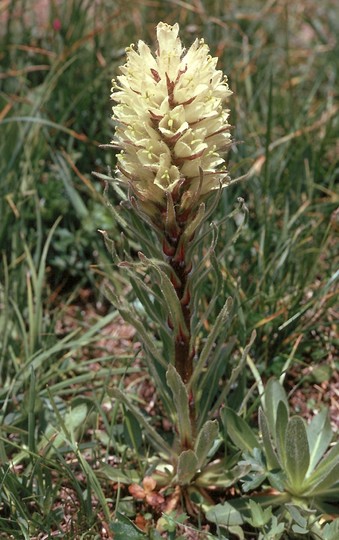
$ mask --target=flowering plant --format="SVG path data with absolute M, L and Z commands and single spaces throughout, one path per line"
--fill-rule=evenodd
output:
M 114 214 L 133 241 L 137 240 L 142 248 L 136 262 L 124 247 L 124 257 L 119 256 L 114 245 L 110 244 L 116 263 L 126 271 L 134 291 L 143 308 L 141 312 L 123 298 L 114 297 L 113 301 L 125 319 L 134 325 L 143 343 L 145 356 L 158 393 L 174 426 L 173 442 L 169 443 L 149 422 L 124 391 L 113 389 L 112 393 L 134 416 L 160 455 L 153 474 L 159 486 L 175 486 L 173 497 L 184 494 L 187 509 L 191 508 L 190 494 L 193 489 L 208 500 L 205 489 L 211 485 L 225 487 L 247 472 L 247 467 L 237 467 L 222 454 L 216 456 L 224 440 L 216 416 L 228 393 L 235 383 L 244 365 L 248 347 L 232 370 L 229 359 L 235 339 L 225 342 L 228 322 L 232 313 L 232 301 L 228 297 L 206 337 L 203 331 L 203 324 L 216 305 L 222 286 L 217 258 L 214 253 L 218 228 L 216 224 L 203 233 L 203 227 L 216 204 L 222 189 L 230 183 L 223 154 L 231 144 L 230 127 L 225 102 L 231 94 L 226 77 L 216 67 L 217 59 L 212 57 L 204 40 L 196 40 L 186 52 L 178 36 L 179 26 L 159 23 L 157 27 L 158 47 L 154 56 L 144 41 L 127 49 L 127 60 L 113 84 L 113 117 L 116 129 L 113 145 L 119 148 L 116 178 L 111 183 L 125 201 L 126 219 L 114 208 Z M 215 278 L 215 289 L 204 317 L 199 316 L 201 291 L 211 271 Z M 203 242 L 210 233 L 212 237 L 210 249 L 206 252 Z M 228 370 L 228 382 L 220 390 L 219 381 Z M 246 212 L 242 200 L 234 212 Z M 128 188 L 126 196 L 119 186 Z M 213 204 L 207 205 L 214 194 Z

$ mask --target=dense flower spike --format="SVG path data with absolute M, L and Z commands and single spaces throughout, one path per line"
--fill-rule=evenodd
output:
M 158 48 L 154 57 L 144 41 L 139 41 L 136 50 L 133 45 L 127 49 L 127 63 L 121 68 L 121 73 L 113 83 L 112 98 L 116 103 L 113 108 L 113 118 L 117 123 L 115 143 L 121 150 L 118 159 L 118 177 L 123 183 L 128 184 L 139 206 L 156 223 L 168 204 L 169 193 L 175 205 L 177 218 L 195 212 L 201 203 L 211 191 L 227 184 L 229 180 L 221 154 L 230 143 L 230 135 L 228 121 L 228 110 L 223 108 L 224 102 L 231 93 L 223 73 L 216 69 L 217 59 L 210 56 L 208 47 L 203 40 L 196 40 L 186 53 L 178 36 L 179 24 L 170 25 L 160 22 L 157 27 Z

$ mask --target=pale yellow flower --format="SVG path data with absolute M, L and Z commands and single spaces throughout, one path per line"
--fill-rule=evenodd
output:
M 187 210 L 188 201 L 197 197 L 185 196 L 186 192 L 196 193 L 199 189 L 199 197 L 202 201 L 211 191 L 227 184 L 229 180 L 222 154 L 230 143 L 230 127 L 228 123 L 228 110 L 224 108 L 225 101 L 231 93 L 225 76 L 216 68 L 217 58 L 211 57 L 208 46 L 201 40 L 196 40 L 186 52 L 178 36 L 179 24 L 170 25 L 160 22 L 157 27 L 158 48 L 154 56 L 144 41 L 139 41 L 136 49 L 133 45 L 127 49 L 127 63 L 120 68 L 121 73 L 113 83 L 112 98 L 116 103 L 113 108 L 113 118 L 117 124 L 114 144 L 121 148 L 117 164 L 119 180 L 127 184 L 145 212 L 152 217 L 166 206 L 166 201 L 170 192 L 180 214 L 180 208 Z

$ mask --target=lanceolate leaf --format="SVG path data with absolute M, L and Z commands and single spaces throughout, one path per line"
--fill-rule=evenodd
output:
M 119 512 L 117 512 L 117 520 L 112 524 L 112 528 L 114 535 L 115 540 L 141 540 L 147 538 L 145 534 L 139 529 L 125 516 Z
M 167 443 L 157 432 L 137 407 L 135 407 L 124 393 L 120 389 L 114 388 L 112 389 L 108 389 L 108 394 L 113 397 L 121 401 L 131 412 L 135 417 L 139 423 L 145 430 L 145 434 L 149 440 L 153 447 L 155 447 L 159 451 L 164 453 L 165 455 L 174 457 L 175 453 L 171 447 Z
M 330 502 L 334 502 L 334 499 L 337 500 L 339 499 L 339 463 L 332 467 L 327 469 L 326 473 L 324 472 L 323 476 L 320 480 L 319 478 L 317 483 L 312 483 L 311 487 L 308 491 L 310 496 L 321 496 L 325 498 Z
M 307 492 L 312 493 L 314 490 L 318 492 L 318 488 L 327 477 L 330 479 L 332 484 L 339 482 L 339 475 L 337 472 L 337 476 L 333 473 L 339 468 L 339 443 L 336 443 L 318 465 L 317 467 L 309 477 L 306 482 L 307 488 Z M 320 487 L 323 489 L 323 486 Z
M 276 469 L 280 468 L 280 465 L 276 455 L 273 449 L 267 422 L 265 415 L 262 409 L 260 407 L 259 412 L 259 425 L 262 436 L 268 468 L 272 470 L 272 469 Z
M 218 436 L 219 429 L 218 420 L 212 420 L 214 421 L 208 420 L 203 426 L 198 435 L 195 445 L 195 452 L 198 460 L 197 464 L 197 468 L 200 469 L 203 465 L 205 460 L 215 441 Z
M 219 335 L 223 326 L 229 317 L 230 315 L 233 303 L 232 299 L 229 297 L 226 301 L 217 318 L 207 338 L 192 376 L 190 381 L 191 387 L 195 385 L 198 378 L 205 365 L 214 346 L 215 342 Z
M 326 451 L 332 439 L 333 435 L 329 418 L 327 409 L 324 408 L 320 413 L 315 416 L 307 427 L 307 434 L 310 451 L 310 463 L 309 474 L 313 470 Z
M 230 437 L 235 445 L 240 449 L 247 452 L 252 452 L 254 448 L 260 448 L 260 445 L 256 437 L 253 432 L 245 421 L 231 409 L 227 407 L 225 407 L 222 412 L 222 420 L 225 426 L 227 432 Z
M 176 426 L 179 433 L 181 444 L 185 445 L 190 443 L 192 439 L 192 433 L 189 412 L 189 404 L 187 390 L 180 376 L 173 365 L 170 365 L 166 374 L 167 383 L 172 392 L 174 405 L 177 413 L 177 421 Z
M 230 376 L 222 388 L 218 399 L 213 406 L 212 411 L 216 411 L 224 402 L 226 397 L 230 391 L 230 390 L 239 377 L 241 372 L 244 368 L 250 348 L 251 348 L 256 337 L 256 333 L 254 330 L 251 335 L 250 340 L 243 351 L 240 359 L 237 365 L 233 368 Z
M 285 404 L 287 411 L 288 409 L 288 403 L 286 395 L 284 389 L 278 381 L 274 379 L 270 379 L 267 384 L 265 390 L 265 397 L 264 395 L 265 406 L 264 408 L 269 427 L 270 432 L 274 434 L 276 430 L 277 411 L 280 400 Z
M 299 494 L 302 492 L 302 486 L 304 482 L 306 474 L 308 470 L 310 461 L 310 454 L 305 424 L 302 418 L 295 416 L 290 419 L 287 426 L 285 442 L 286 460 L 285 464 L 291 490 L 289 491 Z
M 275 433 L 276 446 L 280 460 L 283 466 L 285 466 L 286 458 L 285 440 L 286 430 L 288 422 L 288 410 L 285 403 L 281 400 L 278 405 L 277 412 L 277 419 L 275 429 L 273 433 Z
M 166 304 L 170 313 L 171 320 L 175 330 L 177 334 L 180 326 L 181 331 L 185 333 L 189 333 L 183 317 L 181 305 L 172 282 L 166 274 L 155 261 L 149 259 L 139 251 L 139 257 L 141 261 L 155 272 L 159 280 L 159 286 L 162 292 Z
M 227 344 L 222 343 L 213 351 L 213 355 L 210 361 L 208 369 L 203 373 L 199 381 L 197 393 L 195 397 L 197 405 L 197 425 L 198 429 L 203 425 L 207 418 L 212 418 L 215 410 L 219 409 L 220 405 L 225 402 L 225 395 L 227 395 L 227 389 L 225 390 L 225 386 L 228 385 L 229 379 L 222 386 L 222 391 L 219 384 L 221 378 L 225 373 L 228 366 L 230 355 L 235 343 L 235 338 L 231 338 Z
M 244 522 L 244 514 L 243 510 L 247 510 L 247 506 L 245 502 L 243 503 L 243 507 L 239 510 L 232 505 L 226 501 L 226 502 L 222 504 L 218 504 L 214 506 L 207 512 L 206 516 L 208 520 L 219 525 L 232 526 L 242 525 Z

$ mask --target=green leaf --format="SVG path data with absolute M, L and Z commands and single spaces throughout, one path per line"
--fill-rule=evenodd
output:
M 169 311 L 170 317 L 174 327 L 174 331 L 177 335 L 180 329 L 186 335 L 188 335 L 188 330 L 184 319 L 181 305 L 175 289 L 171 281 L 164 271 L 162 270 L 157 262 L 146 257 L 143 253 L 139 252 L 139 258 L 146 266 L 154 270 L 159 280 L 159 286 L 162 292 L 164 299 Z
M 124 415 L 123 425 L 124 429 L 124 434 L 127 444 L 136 451 L 140 449 L 142 442 L 142 430 L 139 422 L 133 414 L 129 410 L 125 410 Z
M 288 409 L 283 401 L 280 401 L 278 405 L 277 412 L 277 420 L 274 432 L 275 434 L 276 448 L 278 452 L 278 455 L 283 466 L 285 466 L 286 461 L 285 440 L 286 430 L 288 422 L 289 417 L 288 413 Z
M 197 485 L 208 488 L 212 485 L 224 489 L 233 485 L 250 472 L 252 466 L 248 463 L 243 461 L 238 465 L 234 465 L 234 462 L 239 462 L 239 453 L 237 456 L 229 461 L 224 459 L 221 461 L 211 462 L 207 464 L 199 475 L 196 480 Z
M 112 396 L 120 401 L 130 410 L 137 420 L 139 422 L 140 426 L 144 428 L 145 434 L 152 445 L 155 448 L 159 451 L 164 453 L 165 455 L 174 457 L 176 455 L 174 451 L 167 443 L 158 433 L 151 425 L 147 419 L 140 411 L 140 410 L 133 405 L 127 395 L 119 389 L 115 388 L 107 390 L 108 395 Z
M 231 311 L 233 304 L 232 298 L 229 297 L 220 311 L 212 328 L 210 331 L 202 350 L 197 364 L 195 367 L 193 374 L 190 381 L 190 388 L 194 387 L 200 374 L 204 368 L 205 365 L 213 349 L 215 343 L 220 334 L 223 327 L 230 316 Z
M 332 439 L 333 435 L 327 409 L 324 408 L 321 412 L 314 417 L 311 422 L 306 428 L 310 451 L 310 460 L 309 473 L 313 470 L 327 449 Z
M 220 526 L 232 527 L 242 525 L 244 524 L 244 518 L 241 512 L 235 508 L 229 503 L 225 501 L 225 503 L 216 505 L 207 511 L 206 518 L 210 521 Z
M 335 519 L 333 522 L 325 524 L 322 531 L 322 536 L 323 540 L 337 540 L 339 537 L 339 519 Z
M 117 511 L 117 521 L 111 525 L 111 527 L 114 533 L 114 540 L 144 540 L 147 536 L 139 529 L 125 516 Z
M 178 458 L 177 473 L 178 483 L 181 485 L 186 485 L 190 483 L 190 482 L 197 472 L 198 468 L 198 460 L 196 455 L 193 450 L 185 450 L 180 454 Z
M 226 396 L 227 396 L 231 389 L 239 378 L 244 369 L 248 356 L 249 351 L 252 346 L 254 341 L 256 337 L 256 333 L 257 332 L 253 331 L 249 341 L 242 353 L 241 357 L 238 361 L 237 365 L 233 368 L 231 373 L 227 380 L 222 387 L 217 400 L 215 402 L 212 408 L 212 412 L 218 410 L 225 401 Z
M 328 470 L 339 463 L 339 442 L 337 442 L 329 451 L 324 457 L 319 464 L 317 468 L 314 472 L 312 476 L 322 475 L 323 471 Z
M 207 419 L 213 417 L 214 411 L 219 410 L 220 406 L 224 403 L 229 390 L 232 385 L 229 384 L 235 369 L 233 369 L 231 376 L 226 379 L 220 387 L 219 383 L 221 379 L 226 373 L 231 355 L 232 350 L 236 341 L 233 336 L 226 345 L 222 339 L 214 351 L 209 360 L 208 368 L 201 374 L 196 391 L 195 398 L 197 406 L 197 427 L 199 430 Z
M 66 429 L 71 433 L 76 429 L 82 424 L 83 424 L 85 419 L 87 415 L 87 405 L 83 403 L 83 404 L 77 406 L 73 408 L 66 413 L 64 421 Z
M 183 446 L 190 445 L 192 440 L 192 432 L 189 411 L 189 402 L 186 387 L 180 376 L 173 365 L 169 365 L 166 375 L 167 383 L 173 394 L 173 399 L 177 414 L 177 419 L 176 426 L 179 433 L 180 441 Z
M 299 527 L 304 528 L 307 526 L 307 520 L 300 512 L 299 508 L 296 506 L 292 504 L 287 504 L 285 505 L 294 521 Z
M 272 506 L 267 507 L 266 509 L 262 508 L 260 504 L 255 501 L 250 499 L 249 501 L 249 505 L 251 513 L 251 517 L 245 520 L 250 523 L 253 527 L 258 528 L 262 528 L 271 520 L 272 516 Z
M 219 425 L 217 420 L 208 420 L 203 426 L 199 432 L 195 445 L 194 449 L 198 460 L 197 467 L 199 470 L 203 465 L 205 460 L 214 443 L 218 436 L 219 430 Z
M 236 413 L 231 408 L 225 407 L 222 411 L 222 420 L 225 427 L 226 431 L 232 440 L 235 445 L 243 451 L 252 452 L 254 448 L 260 448 L 260 445 L 256 437 L 251 429 L 247 423 Z
M 316 496 L 322 496 L 331 502 L 331 498 L 338 497 L 339 495 L 339 464 L 327 469 L 326 473 L 323 474 L 322 478 L 318 478 L 318 482 L 312 482 L 311 487 L 309 491 L 309 495 Z
M 313 472 L 306 481 L 307 488 L 307 492 L 312 493 L 320 483 L 330 475 L 331 478 L 331 473 L 339 464 L 339 442 L 335 446 L 334 445 L 321 461 Z M 333 474 L 333 482 L 338 481 Z
M 306 474 L 308 470 L 310 461 L 310 454 L 305 424 L 304 420 L 301 417 L 295 416 L 289 420 L 286 431 L 285 445 L 286 459 L 286 470 L 288 477 L 291 491 L 297 494 L 301 493 Z
M 74 186 L 72 181 L 72 177 L 70 173 L 70 169 L 62 155 L 59 153 L 55 153 L 54 157 L 57 162 L 59 166 L 59 173 L 63 183 L 69 199 L 73 207 L 78 218 L 81 219 L 85 218 L 88 215 L 89 211 L 78 192 Z
M 264 398 L 265 406 L 264 408 L 269 427 L 270 433 L 275 435 L 276 431 L 277 412 L 280 401 L 285 404 L 287 411 L 289 410 L 286 394 L 283 388 L 279 382 L 275 379 L 270 379 L 266 385 Z
M 107 478 L 112 481 L 116 483 L 126 484 L 128 485 L 133 482 L 138 482 L 138 476 L 135 471 L 128 471 L 130 475 L 129 477 L 121 470 L 115 467 L 110 466 L 105 464 L 100 468 L 100 472 Z
M 279 469 L 280 465 L 276 455 L 273 448 L 268 427 L 268 425 L 265 414 L 261 408 L 259 408 L 259 425 L 262 436 L 266 459 L 268 468 L 271 469 Z

